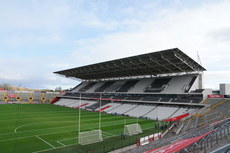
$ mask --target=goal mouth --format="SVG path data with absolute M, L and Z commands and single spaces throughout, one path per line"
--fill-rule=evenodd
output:
M 140 133 L 144 133 L 143 132 L 141 128 L 140 124 L 136 123 L 135 124 L 131 124 L 127 125 L 124 126 L 124 134 L 130 136 L 135 135 Z
M 82 145 L 85 145 L 99 142 L 103 141 L 102 135 L 102 131 L 100 130 L 91 130 L 93 131 L 80 132 L 79 135 L 78 143 Z

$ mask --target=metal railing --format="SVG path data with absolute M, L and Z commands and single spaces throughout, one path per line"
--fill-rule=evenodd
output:
M 210 150 L 214 149 L 214 146 L 218 146 L 220 142 L 227 138 L 228 141 L 230 134 L 230 120 L 226 121 L 228 122 L 224 121 L 222 122 L 217 125 L 213 132 L 212 132 L 198 141 L 185 148 L 180 151 L 180 153 L 189 153 L 191 152 L 196 153 L 200 153 L 201 151 L 205 153 L 208 151 L 206 150 Z

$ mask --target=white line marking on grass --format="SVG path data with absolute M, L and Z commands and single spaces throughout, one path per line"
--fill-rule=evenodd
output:
M 16 129 L 15 127 L 14 133 L 17 133 L 17 129 L 18 129 L 25 126 L 30 125 L 35 123 L 30 123 L 28 124 L 24 124 L 20 126 L 19 125 Z
M 33 152 L 31 153 L 41 153 L 45 151 L 49 151 L 54 149 L 52 148 L 50 149 L 46 149 Z M 74 144 L 67 145 L 55 148 L 58 149 L 70 146 L 76 145 L 78 143 L 74 143 Z
M 28 136 L 15 138 L 6 139 L 0 140 L 0 142 L 8 141 L 17 139 L 21 139 L 25 138 L 34 137 L 34 135 L 30 136 Z
M 76 139 L 77 140 L 79 138 L 75 137 L 73 138 L 71 138 L 59 140 L 57 141 L 60 145 L 60 142 L 71 140 Z M 62 144 L 65 146 L 72 145 L 70 144 L 66 145 Z M 75 144 L 76 144 L 76 143 L 72 143 Z M 77 144 L 78 144 L 79 143 L 77 143 Z
M 18 133 L 32 131 L 45 130 L 43 129 L 29 130 L 18 132 L 17 131 L 18 129 L 23 127 L 26 126 L 40 123 L 53 122 L 58 122 L 56 123 L 63 122 L 71 122 L 69 123 L 73 122 L 73 123 L 76 121 L 45 121 L 43 122 L 38 122 L 26 124 L 24 124 L 15 128 L 14 131 L 14 133 Z M 111 124 L 111 122 L 114 123 L 112 122 L 117 122 L 122 120 L 117 120 L 115 121 L 107 121 L 102 123 L 105 125 L 107 124 L 105 123 L 110 123 L 110 125 L 118 125 L 116 124 Z M 93 123 L 89 124 L 85 123 L 82 123 L 83 127 L 85 125 L 94 125 L 99 123 Z M 53 128 L 45 128 L 48 129 L 52 129 L 59 128 L 61 127 L 57 127 Z M 68 127 L 72 127 L 72 125 L 70 126 L 63 126 L 63 128 Z M 3 133 L 5 134 L 0 134 L 0 135 L 11 134 L 9 133 Z M 103 125 L 102 127 L 104 127 Z
M 58 143 L 63 146 L 66 146 L 64 144 L 59 141 L 55 141 Z
M 72 138 L 70 138 L 58 140 L 60 141 L 64 141 L 68 140 L 79 139 L 76 137 Z
M 57 148 L 55 147 L 43 139 L 37 135 L 34 135 L 39 139 L 53 148 Z
M 116 135 L 106 132 L 102 131 L 102 132 L 111 136 L 115 136 Z
M 8 141 L 17 139 L 21 139 L 25 138 L 34 137 L 34 135 L 30 135 L 30 136 L 21 137 L 15 138 L 6 139 L 0 140 L 0 142 Z M 72 131 L 67 131 L 55 132 L 43 134 L 40 134 L 40 136 L 48 135 L 61 133 L 74 132 L 76 131 L 74 130 L 70 130 Z
M 45 128 L 40 129 L 33 130 L 29 130 L 18 132 L 17 131 L 18 129 L 26 126 L 36 124 L 34 125 L 42 123 L 47 123 L 48 122 L 48 123 L 52 122 L 56 123 L 65 122 L 76 123 L 74 121 L 45 121 L 43 122 L 38 122 L 26 124 L 24 124 L 15 128 L 14 133 L 18 133 L 30 131 L 45 130 L 43 129 Z M 45 129 L 50 129 L 61 128 L 68 127 L 72 127 L 73 125 L 69 126 L 65 126 L 52 128 L 46 128 Z M 2 135 L 1 133 L 0 135 Z

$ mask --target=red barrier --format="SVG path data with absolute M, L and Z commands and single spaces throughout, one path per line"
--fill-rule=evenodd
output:
M 53 104 L 60 100 L 60 99 L 61 98 L 57 97 L 50 102 L 52 104 Z
M 106 109 L 110 107 L 111 107 L 111 105 L 107 105 L 109 106 L 106 106 L 98 110 L 100 112 L 101 112 Z
M 99 98 L 91 98 L 89 99 L 95 100 L 99 100 L 112 101 L 121 101 L 121 99 L 111 99 Z
M 208 98 L 223 98 L 223 95 L 208 95 Z
M 12 93 L 9 93 L 7 94 L 8 98 L 15 98 L 16 96 L 16 95 Z
M 90 103 L 86 103 L 79 106 L 73 108 L 80 108 L 89 104 Z
M 171 118 L 164 120 L 165 121 L 177 121 L 185 117 L 189 116 L 189 113 L 187 113 L 185 114 Z
M 167 146 L 157 149 L 156 148 L 148 151 L 144 153 L 164 153 L 162 152 L 167 153 L 172 153 L 177 152 L 190 145 L 201 139 L 206 136 L 212 132 L 214 131 L 209 131 L 211 132 L 208 132 L 204 134 L 197 137 L 189 138 L 190 139 L 181 140 Z

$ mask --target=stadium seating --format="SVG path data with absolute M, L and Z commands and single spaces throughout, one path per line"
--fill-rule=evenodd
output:
M 182 75 L 184 76 L 172 77 L 172 78 L 168 85 L 166 89 L 161 92 L 162 93 L 169 94 L 173 94 L 177 93 L 177 94 L 181 93 L 185 93 L 185 90 L 186 88 L 189 84 L 193 77 L 192 75 Z
M 153 78 L 149 78 L 147 79 L 141 79 L 135 84 L 134 88 L 132 88 L 127 92 L 130 93 L 143 93 L 145 88 L 152 83 L 153 80 L 156 80 Z
M 154 80 L 150 86 L 145 89 L 145 92 L 161 92 L 163 89 L 164 91 L 164 89 L 168 84 L 171 79 L 172 78 L 158 78 Z
M 189 108 L 179 108 L 175 113 L 170 116 L 170 118 L 171 118 L 182 115 L 188 113 Z M 191 111 L 191 110 L 190 109 L 190 111 Z
M 56 101 L 55 105 L 65 106 L 67 107 L 80 108 L 85 109 L 85 108 L 95 104 L 96 102 L 84 100 L 79 101 L 81 100 L 71 99 L 65 99 L 64 98 L 60 99 L 57 103 Z
M 106 101 L 100 101 L 102 102 L 97 102 L 92 105 L 87 107 L 87 109 L 91 110 L 95 110 L 99 108 L 101 105 L 101 108 L 105 105 L 109 103 Z
M 175 117 L 183 114 L 189 111 L 193 111 L 195 109 L 189 109 L 189 104 L 199 103 L 203 98 L 202 93 L 198 92 L 189 93 L 190 89 L 197 78 L 197 74 L 190 75 L 185 75 L 166 77 L 146 78 L 142 78 L 130 80 L 115 80 L 92 82 L 83 82 L 71 92 L 67 92 L 62 98 L 78 98 L 74 101 L 69 101 L 61 102 L 56 103 L 68 107 L 80 108 L 95 111 L 102 111 L 111 114 L 126 115 L 134 117 L 142 117 L 155 120 L 162 120 L 166 119 L 170 117 Z M 79 102 L 79 97 L 82 98 L 80 106 Z M 99 102 L 101 97 L 101 108 Z M 184 106 L 185 102 L 188 105 Z
M 186 93 L 189 92 L 189 91 L 191 88 L 193 84 L 197 78 L 197 76 L 193 76 L 193 77 L 185 91 Z
M 174 107 L 165 107 L 159 106 L 157 107 L 150 112 L 143 117 L 145 117 L 155 120 L 163 120 L 169 118 L 175 111 L 179 109 L 180 108 Z
M 126 82 L 124 82 L 126 83 L 122 85 L 116 92 L 128 92 L 128 90 L 134 86 L 139 80 L 131 80 Z
M 139 100 L 140 100 L 144 97 L 136 96 L 128 96 L 124 99 L 128 101 L 128 100 L 132 101 L 130 100 L 136 100 L 134 101 Z
M 111 81 L 87 82 L 83 82 L 72 90 L 71 92 L 83 92 L 94 93 L 92 92 L 113 93 L 117 92 L 126 93 L 145 93 L 176 94 L 189 93 L 190 90 L 193 85 L 193 84 L 197 78 L 197 75 L 193 74 L 194 75 L 187 75 L 175 76 L 158 78 L 146 78 L 135 80 L 123 80 Z M 202 89 L 194 89 L 196 90 L 192 92 L 194 93 L 200 93 L 204 90 Z
M 139 106 L 137 105 L 133 104 L 135 105 L 129 104 L 123 104 L 118 107 L 114 109 L 107 112 L 108 113 L 113 114 L 117 113 L 115 114 L 123 114 L 129 111 L 135 107 Z
M 80 89 L 79 88 L 79 92 L 84 92 L 88 90 L 96 84 L 98 82 L 89 82 L 88 84 Z
M 107 88 L 112 85 L 115 81 L 110 81 L 106 82 L 101 82 L 104 84 L 99 87 L 95 89 L 95 92 L 102 92 Z
M 96 84 L 91 87 L 91 88 L 86 91 L 87 92 L 91 92 L 89 93 L 94 92 L 96 92 L 94 91 L 104 83 L 102 82 L 97 82 Z
M 142 101 L 155 101 L 156 102 L 160 100 L 160 96 L 156 95 L 146 95 L 148 96 L 144 96 L 141 100 Z
M 105 92 L 114 92 L 120 88 L 126 81 L 124 80 L 119 80 L 121 81 L 117 81 L 112 84 L 103 91 Z
M 79 92 L 79 90 L 88 84 L 90 83 L 88 82 L 84 81 L 82 82 L 78 85 L 72 89 L 72 92 Z
M 105 105 L 102 107 L 110 106 L 110 107 L 102 111 L 106 112 L 113 111 L 111 110 L 115 109 L 121 105 L 123 104 L 120 103 L 109 103 Z M 103 107 L 96 109 L 97 111 Z
M 139 117 L 143 116 L 149 112 L 149 111 L 153 110 L 156 106 L 146 105 L 138 105 L 138 106 L 131 110 L 125 113 L 125 115 L 128 115 L 132 117 Z

